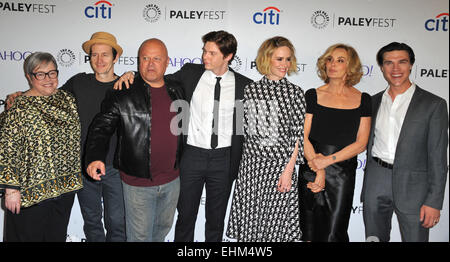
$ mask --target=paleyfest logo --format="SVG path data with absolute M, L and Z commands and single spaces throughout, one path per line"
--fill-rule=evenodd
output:
M 10 1 L 12 2 L 4 1 L 6 2 L 0 2 L 0 10 L 4 11 L 17 12 L 28 12 L 44 14 L 54 14 L 56 5 L 52 4 L 33 3 L 15 2 Z
M 320 10 L 314 12 L 311 18 L 311 23 L 315 28 L 322 29 L 326 27 L 329 23 L 330 19 L 329 15 L 324 11 Z
M 68 49 L 61 49 L 58 53 L 56 57 L 56 59 L 59 65 L 66 67 L 68 67 L 74 64 L 76 58 L 74 53 L 72 50 Z
M 397 19 L 395 18 L 366 17 L 356 17 L 340 16 L 333 14 L 333 27 L 357 27 L 380 28 L 393 28 L 395 23 Z M 326 12 L 322 10 L 317 10 L 312 14 L 311 19 L 311 23 L 315 28 L 322 29 L 328 26 L 331 20 L 330 15 Z
M 161 16 L 161 10 L 157 5 L 153 4 L 150 4 L 146 5 L 143 11 L 143 16 L 145 20 L 151 23 L 153 23 L 159 20 Z
M 242 66 L 242 61 L 238 56 L 234 56 L 234 58 L 231 63 L 230 67 L 235 71 L 240 71 L 240 70 Z

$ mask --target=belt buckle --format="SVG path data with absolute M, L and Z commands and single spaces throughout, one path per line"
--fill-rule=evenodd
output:
M 381 166 L 388 169 L 392 169 L 393 167 L 393 165 L 386 162 L 377 157 L 374 157 L 377 163 Z

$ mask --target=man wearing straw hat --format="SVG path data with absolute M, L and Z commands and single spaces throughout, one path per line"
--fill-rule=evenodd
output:
M 99 181 L 94 180 L 88 176 L 85 170 L 83 161 L 85 153 L 85 143 L 87 139 L 88 130 L 92 120 L 97 113 L 100 112 L 100 106 L 107 90 L 112 89 L 113 85 L 118 77 L 114 72 L 114 64 L 117 62 L 123 51 L 112 34 L 105 32 L 97 32 L 91 35 L 91 39 L 83 43 L 82 48 L 89 55 L 90 63 L 94 73 L 79 73 L 68 80 L 61 88 L 71 93 L 75 96 L 81 124 L 81 149 L 83 177 L 84 188 L 78 192 L 78 199 L 81 211 L 84 221 L 84 233 L 88 242 L 103 242 L 107 241 L 120 242 L 126 241 L 125 226 L 125 216 L 122 186 L 119 171 L 112 166 L 116 143 L 116 136 L 112 137 L 109 144 L 109 151 L 105 159 L 106 175 Z M 16 96 L 21 95 L 22 92 L 18 92 L 7 97 L 7 109 L 11 106 Z M 104 226 L 101 219 L 104 214 Z

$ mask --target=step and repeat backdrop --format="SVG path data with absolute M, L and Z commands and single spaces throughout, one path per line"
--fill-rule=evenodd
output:
M 236 0 L 136 0 L 132 1 L 118 0 L 101 1 L 95 0 L 0 0 L 0 105 L 4 104 L 6 95 L 19 90 L 27 90 L 28 86 L 23 71 L 23 61 L 31 52 L 44 51 L 54 54 L 59 66 L 61 84 L 79 72 L 92 72 L 88 58 L 80 46 L 96 31 L 106 31 L 114 34 L 124 50 L 114 69 L 120 75 L 127 70 L 137 70 L 137 49 L 145 39 L 156 37 L 164 41 L 169 49 L 170 63 L 166 73 L 175 72 L 186 63 L 201 63 L 202 44 L 201 36 L 212 30 L 225 30 L 233 34 L 238 39 L 238 51 L 231 68 L 256 81 L 262 77 L 257 71 L 255 60 L 258 48 L 265 39 L 278 35 L 286 37 L 295 45 L 299 72 L 289 77 L 290 81 L 301 86 L 305 90 L 323 85 L 316 72 L 316 61 L 328 46 L 339 42 L 351 45 L 358 51 L 363 64 L 364 75 L 357 88 L 372 95 L 385 89 L 387 85 L 376 62 L 375 55 L 381 47 L 393 41 L 404 42 L 411 46 L 417 55 L 410 79 L 423 88 L 449 100 L 449 2 L 445 0 L 342 0 L 338 1 L 328 0 L 279 0 L 275 1 L 257 0 L 240 1 Z M 365 241 L 362 213 L 363 207 L 359 200 L 366 160 L 364 152 L 358 156 L 357 178 L 349 231 L 350 241 Z M 449 210 L 447 180 L 446 195 L 440 223 L 430 231 L 430 241 L 449 241 Z M 82 218 L 78 202 L 75 200 L 69 225 L 67 241 L 85 241 Z M 204 196 L 197 220 L 195 241 L 204 241 Z M 401 241 L 397 220 L 393 215 L 392 241 Z M 0 235 L 3 235 L 4 205 L 0 211 Z M 166 240 L 173 241 L 173 227 Z M 233 241 L 225 236 L 223 241 Z

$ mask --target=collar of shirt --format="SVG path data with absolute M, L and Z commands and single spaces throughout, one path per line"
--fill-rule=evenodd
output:
M 394 163 L 396 148 L 405 116 L 416 87 L 414 82 L 404 93 L 397 95 L 393 101 L 388 92 L 390 88 L 387 88 L 383 94 L 382 100 L 378 112 L 376 121 L 374 134 L 375 134 L 372 150 L 372 154 L 386 162 L 390 163 Z
M 218 144 L 217 148 L 227 147 L 231 145 L 231 137 L 233 133 L 233 117 L 235 97 L 235 80 L 234 73 L 229 70 L 221 76 L 217 76 L 211 70 L 206 70 L 200 79 L 192 96 L 191 103 L 188 137 L 187 143 L 190 145 L 207 149 L 211 149 L 210 144 L 212 129 L 214 98 L 214 90 L 216 81 L 216 77 L 223 77 L 220 81 L 221 89 L 220 93 L 219 116 L 218 139 Z
M 216 79 L 216 77 L 221 77 L 220 83 L 226 82 L 229 81 L 232 76 L 233 73 L 229 70 L 227 68 L 227 70 L 224 74 L 219 76 L 219 75 L 214 74 L 211 70 L 207 70 L 205 71 L 205 75 L 209 81 L 213 82 L 215 85 Z M 214 88 L 214 85 L 213 86 Z
M 404 92 L 396 96 L 394 101 L 398 99 L 402 101 L 409 101 L 412 97 L 416 88 L 416 87 L 415 83 L 412 83 L 410 87 Z M 392 103 L 393 103 L 392 99 L 388 92 L 389 92 L 390 87 L 388 86 L 383 94 L 383 98 L 381 99 L 385 100 L 386 99 Z

